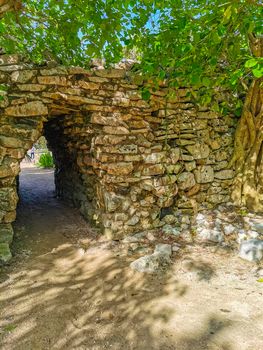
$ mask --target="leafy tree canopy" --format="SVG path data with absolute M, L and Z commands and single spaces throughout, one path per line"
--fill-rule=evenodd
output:
M 132 54 L 139 60 L 138 68 L 147 76 L 154 76 L 162 79 L 167 77 L 173 86 L 191 85 L 199 88 L 204 87 L 206 92 L 203 97 L 204 102 L 210 102 L 211 97 L 207 91 L 217 86 L 230 88 L 236 91 L 245 84 L 248 77 L 253 76 L 258 78 L 263 75 L 262 58 L 253 56 L 249 48 L 249 35 L 258 37 L 262 35 L 262 13 L 263 7 L 262 0 L 115 0 L 24 0 L 22 10 L 6 13 L 0 24 L 0 46 L 7 52 L 19 52 L 29 55 L 30 59 L 40 63 L 47 56 L 58 59 L 64 64 L 88 67 L 91 58 L 103 58 L 108 63 L 114 63 Z

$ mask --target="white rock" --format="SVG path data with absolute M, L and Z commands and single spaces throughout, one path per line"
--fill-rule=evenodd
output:
M 144 256 L 136 260 L 130 264 L 130 267 L 135 270 L 139 272 L 153 273 L 157 272 L 161 269 L 167 267 L 167 266 L 170 262 L 170 258 L 172 253 L 172 246 L 168 244 L 157 244 L 156 246 L 153 254 Z
M 227 236 L 228 235 L 233 234 L 236 230 L 237 232 L 237 229 L 234 225 L 230 224 L 225 225 L 223 226 L 224 232 Z
M 239 244 L 242 243 L 242 242 L 247 240 L 248 238 L 246 231 L 242 230 L 241 229 L 238 233 L 237 241 Z
M 253 239 L 254 237 L 254 239 L 259 237 L 260 234 L 256 231 L 250 230 L 248 230 L 247 233 L 248 236 Z
M 199 237 L 204 241 L 210 241 L 214 242 L 219 243 L 224 241 L 224 237 L 221 231 L 220 231 L 216 229 L 208 229 L 204 228 L 203 230 L 199 231 Z
M 154 253 L 158 253 L 162 255 L 168 255 L 168 257 L 170 257 L 172 253 L 172 246 L 169 244 L 157 244 L 155 248 Z
M 204 217 L 206 216 L 200 213 L 196 216 L 196 222 L 201 222 L 205 221 L 206 218 Z
M 239 251 L 239 256 L 243 259 L 247 260 L 248 261 L 255 262 L 260 261 L 263 257 L 263 240 L 251 239 L 250 240 L 244 241 L 241 243 Z
M 130 264 L 130 267 L 134 270 L 139 271 L 137 272 L 153 273 L 157 272 L 161 269 L 166 267 L 170 263 L 170 259 L 167 254 L 154 253 L 154 254 L 144 256 L 134 261 Z

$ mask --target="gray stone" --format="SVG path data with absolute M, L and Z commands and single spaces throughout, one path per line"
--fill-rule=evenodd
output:
M 260 261 L 263 257 L 263 240 L 251 239 L 250 240 L 244 241 L 241 243 L 239 251 L 239 256 L 243 259 L 251 262 L 255 262 Z
M 256 231 L 261 234 L 263 234 L 263 223 L 251 222 L 251 228 L 255 231 Z
M 228 235 L 232 234 L 237 231 L 237 229 L 234 225 L 230 224 L 225 225 L 223 226 L 224 232 L 227 236 Z
M 240 244 L 244 241 L 248 239 L 248 236 L 246 231 L 244 230 L 239 230 L 237 240 L 238 243 Z
M 7 243 L 0 243 L 0 261 L 4 263 L 8 262 L 12 257 L 12 255 L 10 251 L 9 244 Z
M 179 236 L 181 232 L 180 232 L 179 228 L 171 226 L 172 225 L 167 224 L 162 227 L 162 231 L 166 234 L 171 235 Z
M 145 240 L 147 232 L 139 232 L 133 235 L 126 236 L 123 240 L 123 243 L 132 243 L 143 242 Z
M 168 255 L 166 256 L 170 257 L 172 253 L 172 246 L 169 244 L 157 244 L 155 248 L 154 253 L 157 253 L 163 255 Z
M 139 272 L 154 273 L 165 268 L 169 265 L 172 252 L 172 246 L 168 244 L 158 244 L 155 248 L 154 253 L 150 255 L 147 255 L 136 260 L 130 264 L 130 267 L 135 270 Z
M 197 223 L 201 223 L 205 221 L 206 219 L 205 215 L 201 213 L 198 213 L 196 217 L 196 221 Z
M 113 212 L 121 206 L 122 202 L 125 198 L 126 197 L 116 195 L 114 192 L 104 192 L 104 199 L 106 210 L 110 212 Z
M 169 264 L 170 263 L 170 259 L 167 254 L 154 253 L 154 254 L 144 256 L 136 260 L 130 264 L 130 267 L 134 270 L 144 273 L 155 273 L 166 268 Z
M 211 241 L 217 243 L 223 242 L 224 241 L 224 237 L 222 233 L 222 232 L 217 229 L 211 229 L 205 228 L 201 230 L 200 231 L 198 235 L 201 240 L 206 241 Z

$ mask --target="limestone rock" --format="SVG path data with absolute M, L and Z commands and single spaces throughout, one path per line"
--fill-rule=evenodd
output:
M 46 106 L 40 101 L 32 101 L 34 102 L 29 102 L 22 105 L 7 107 L 5 110 L 6 115 L 9 116 L 21 117 L 40 116 L 44 116 L 48 114 L 48 110 Z
M 140 218 L 136 215 L 135 215 L 129 220 L 128 220 L 126 224 L 130 226 L 133 226 L 137 224 L 140 220 Z
M 27 82 L 35 76 L 37 71 L 35 70 L 23 70 L 21 71 L 16 71 L 11 74 L 11 79 L 13 82 L 20 83 L 25 83 Z
M 181 233 L 179 228 L 177 227 L 172 226 L 172 225 L 167 224 L 163 226 L 162 229 L 163 232 L 168 235 L 172 235 L 179 236 Z
M 16 209 L 17 202 L 18 200 L 18 196 L 15 189 L 13 188 L 5 187 L 7 188 L 0 188 L 0 210 L 7 211 L 11 211 Z
M 263 223 L 257 222 L 251 222 L 251 228 L 261 234 L 263 234 Z
M 7 262 L 11 260 L 12 256 L 11 252 L 10 251 L 9 244 L 7 243 L 0 243 L 0 262 L 6 263 Z
M 20 59 L 19 55 L 15 54 L 9 55 L 11 54 L 3 54 L 5 55 L 0 55 L 0 65 L 14 65 L 18 64 Z M 1 2 L 0 5 L 2 4 Z
M 222 232 L 219 230 L 215 228 L 216 229 L 211 229 L 205 228 L 201 230 L 200 231 L 198 235 L 199 238 L 204 241 L 211 241 L 217 243 L 223 242 L 224 241 L 224 237 Z
M 236 232 L 237 230 L 237 229 L 234 225 L 230 224 L 226 224 L 228 225 L 224 225 L 223 230 L 224 228 L 224 232 L 226 235 L 230 235 Z
M 214 171 L 212 167 L 210 166 L 200 166 L 194 171 L 196 182 L 199 183 L 208 183 L 213 181 L 214 179 Z
M 0 243 L 6 243 L 10 244 L 12 242 L 14 231 L 13 233 L 13 229 L 11 225 L 12 224 L 0 224 Z
M 154 253 L 155 253 L 163 255 L 167 255 L 167 259 L 168 258 L 171 256 L 172 252 L 172 246 L 169 244 L 157 244 L 155 248 Z
M 183 165 L 185 165 L 185 170 L 188 172 L 190 172 L 196 168 L 196 162 L 194 161 L 190 162 L 187 162 Z
M 137 272 L 154 273 L 159 272 L 167 268 L 170 263 L 170 259 L 172 251 L 171 246 L 172 245 L 166 244 L 158 244 L 155 249 L 154 253 L 153 254 L 144 256 L 136 260 L 130 264 L 130 267 L 134 270 L 139 271 Z
M 177 220 L 175 216 L 170 214 L 171 215 L 167 215 L 162 219 L 166 224 L 170 224 L 170 225 L 175 223 Z
M 113 212 L 117 209 L 122 205 L 122 201 L 126 198 L 125 197 L 117 195 L 113 192 L 109 192 L 105 191 L 104 194 L 104 201 L 106 209 L 109 212 Z
M 15 175 L 16 176 L 19 172 L 19 164 L 17 161 L 10 158 L 5 158 L 1 165 L 0 166 L 0 178 L 7 178 Z
M 166 157 L 166 152 L 160 152 L 156 153 L 152 153 L 148 155 L 145 156 L 144 160 L 146 164 L 153 164 L 162 163 Z
M 179 148 L 173 148 L 170 150 L 170 154 L 171 164 L 175 165 L 178 161 L 179 161 L 181 152 Z
M 13 137 L 9 137 L 1 135 L 0 138 L 0 145 L 4 147 L 11 148 L 20 148 L 24 146 L 24 142 L 18 138 Z
M 221 179 L 223 180 L 228 179 L 232 179 L 234 176 L 234 171 L 230 169 L 228 170 L 222 170 L 214 173 L 214 177 L 217 179 Z
M 197 143 L 193 145 L 186 146 L 186 148 L 190 154 L 195 158 L 193 159 L 199 159 L 206 158 L 208 157 L 210 152 L 209 147 L 207 144 L 199 143 Z
M 247 260 L 251 262 L 255 262 L 260 261 L 263 257 L 263 240 L 251 239 L 249 240 L 243 241 L 240 246 L 239 252 L 239 256 L 243 259 Z
M 133 235 L 127 236 L 121 241 L 124 243 L 135 243 L 144 242 L 144 241 L 146 237 L 147 232 L 139 232 Z
M 193 174 L 189 172 L 184 172 L 180 174 L 178 178 L 178 183 L 179 189 L 183 190 L 187 190 L 193 187 L 196 183 L 195 179 L 194 174 Z

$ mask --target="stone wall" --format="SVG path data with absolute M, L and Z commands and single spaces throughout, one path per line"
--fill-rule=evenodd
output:
M 56 165 L 56 182 L 58 195 L 74 202 L 80 209 L 84 216 L 95 221 L 101 225 L 105 234 L 112 239 L 118 239 L 129 233 L 163 226 L 165 215 L 175 211 L 191 213 L 229 200 L 229 190 L 234 173 L 231 169 L 227 169 L 227 164 L 232 152 L 235 119 L 231 117 L 221 117 L 216 113 L 205 108 L 199 108 L 192 102 L 186 89 L 177 89 L 172 97 L 167 96 L 168 90 L 164 85 L 152 90 L 150 100 L 145 102 L 141 97 L 140 90 L 143 83 L 141 78 L 134 76 L 131 72 L 120 69 L 86 71 L 77 67 L 48 66 L 38 67 L 25 62 L 17 55 L 1 55 L 0 60 L 0 82 L 8 89 L 2 92 L 3 98 L 0 103 L 0 244 L 12 242 L 11 222 L 14 221 L 17 198 L 14 178 L 19 174 L 19 163 L 33 143 L 43 134 L 47 137 L 50 148 L 54 154 Z
M 20 10 L 22 6 L 21 1 L 22 0 L 0 0 L 0 19 L 6 12 L 11 11 L 15 11 Z

